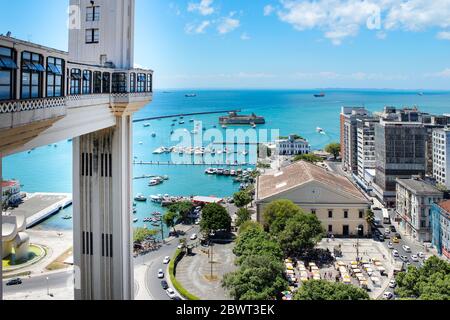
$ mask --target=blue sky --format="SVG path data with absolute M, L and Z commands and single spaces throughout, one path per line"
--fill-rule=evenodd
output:
M 162 88 L 324 88 L 330 87 L 355 88 L 450 89 L 450 0 L 312 0 L 136 0 L 136 25 L 135 64 L 155 70 L 155 87 Z M 67 39 L 66 16 L 68 1 L 54 0 L 18 0 L 8 2 L 8 10 L 0 11 L 0 33 L 12 32 L 13 36 L 63 50 L 67 50 Z

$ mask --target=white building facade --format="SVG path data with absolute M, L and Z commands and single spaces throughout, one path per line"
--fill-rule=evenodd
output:
M 310 152 L 310 145 L 309 145 L 308 141 L 302 138 L 295 137 L 293 134 L 286 139 L 281 139 L 276 141 L 276 148 L 279 155 L 300 155 L 309 154 Z
M 450 128 L 448 127 L 444 129 L 439 129 L 433 130 L 433 177 L 436 179 L 437 183 L 441 184 L 447 187 L 447 189 L 450 189 Z

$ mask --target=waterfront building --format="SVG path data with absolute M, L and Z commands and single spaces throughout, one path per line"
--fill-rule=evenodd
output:
M 252 115 L 240 115 L 236 112 L 230 112 L 228 116 L 221 117 L 220 116 L 219 121 L 221 125 L 250 125 L 265 124 L 265 118 L 261 116 L 258 116 L 253 113 Z
M 437 129 L 433 130 L 432 135 L 432 146 L 433 176 L 436 180 L 437 183 L 442 185 L 449 189 L 450 189 L 450 127 L 446 127 L 445 129 Z
M 387 107 L 384 114 L 381 116 L 380 123 L 375 123 L 375 157 L 376 161 L 375 168 L 376 171 L 374 183 L 372 184 L 374 194 L 382 203 L 391 208 L 395 207 L 396 199 L 396 178 L 409 178 L 416 175 L 424 176 L 426 167 L 426 139 L 427 133 L 425 128 L 421 121 L 420 115 L 416 109 L 406 109 L 399 111 L 394 108 Z
M 0 36 L 0 155 L 6 156 L 64 140 L 73 139 L 73 162 L 74 264 L 80 268 L 76 275 L 75 299 L 88 300 L 131 300 L 134 295 L 132 248 L 131 208 L 132 202 L 132 119 L 133 113 L 152 101 L 153 92 L 153 71 L 134 67 L 134 0 L 70 0 L 71 27 L 69 33 L 69 53 L 7 36 Z
M 450 199 L 442 202 L 433 204 L 432 207 L 432 217 L 431 221 L 432 227 L 432 242 L 433 246 L 437 249 L 438 253 L 443 256 L 450 260 Z
M 321 222 L 325 230 L 330 234 L 346 237 L 353 236 L 366 236 L 369 230 L 366 218 L 366 212 L 370 207 L 370 202 L 348 179 L 330 172 L 318 166 L 303 161 L 299 161 L 286 167 L 275 173 L 262 175 L 257 179 L 256 194 L 257 220 L 263 223 L 263 210 L 271 201 L 283 199 L 291 200 L 305 211 L 316 215 Z
M 415 177 L 408 179 L 397 179 L 396 196 L 396 221 L 399 221 L 400 229 L 405 233 L 417 241 L 422 243 L 425 242 L 431 242 L 431 209 L 434 203 L 439 203 L 443 198 L 443 193 L 430 184 L 417 177 Z
M 378 118 L 374 117 L 372 118 L 361 118 L 356 120 L 357 134 L 357 152 L 358 170 L 356 175 L 354 175 L 356 181 L 366 192 L 370 193 L 372 189 L 372 185 L 375 166 L 375 124 L 379 122 Z
M 278 155 L 302 155 L 310 153 L 310 146 L 307 140 L 300 137 L 294 135 L 290 135 L 289 138 L 276 140 L 276 147 Z
M 341 156 L 343 163 L 343 169 L 352 173 L 357 174 L 358 170 L 357 142 L 357 120 L 362 118 L 369 117 L 369 112 L 363 107 L 342 107 L 340 118 L 341 136 Z
M 16 206 L 22 202 L 22 199 L 20 189 L 20 183 L 17 181 L 12 180 L 10 181 L 1 181 L 2 199 L 2 206 L 5 207 L 9 207 Z

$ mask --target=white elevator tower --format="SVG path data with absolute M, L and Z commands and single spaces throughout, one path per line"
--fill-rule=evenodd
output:
M 70 0 L 70 13 L 69 50 L 69 60 L 74 61 L 97 65 L 103 65 L 110 62 L 115 68 L 124 69 L 134 68 L 134 16 L 135 0 Z

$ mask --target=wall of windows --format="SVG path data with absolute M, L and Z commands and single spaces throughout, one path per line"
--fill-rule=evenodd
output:
M 41 55 L 35 53 L 24 51 L 22 54 L 22 62 L 21 66 L 22 70 L 21 75 L 21 99 L 37 98 L 42 97 L 42 86 L 43 72 L 45 72 L 45 69 L 42 65 L 42 61 L 43 59 Z
M 70 94 L 72 95 L 76 95 L 80 94 L 81 78 L 81 70 L 79 69 L 73 69 L 71 70 L 70 83 Z
M 60 97 L 64 95 L 63 85 L 64 73 L 65 68 L 64 65 L 64 61 L 61 59 L 53 57 L 47 57 L 47 80 L 46 97 Z
M 113 73 L 112 78 L 112 92 L 115 93 L 126 93 L 127 91 L 127 78 L 125 73 Z
M 145 92 L 146 86 L 146 75 L 142 73 L 139 73 L 137 77 L 137 92 Z
M 102 87 L 103 85 L 102 92 L 105 93 L 110 93 L 110 73 L 104 72 L 103 75 L 103 82 Z
M 147 90 L 145 91 L 149 92 L 152 92 L 152 74 L 147 74 Z
M 92 80 L 92 72 L 88 70 L 84 70 L 83 73 L 83 88 L 82 93 L 85 94 L 91 94 L 92 90 L 91 88 Z
M 96 70 L 93 74 L 93 93 L 96 94 L 101 93 L 102 91 L 102 76 L 101 72 L 97 71 Z
M 136 73 L 130 73 L 130 92 L 132 93 L 136 92 Z
M 14 94 L 15 90 L 14 85 L 15 70 L 18 68 L 15 62 L 15 53 L 13 49 L 8 48 L 4 47 L 0 47 L 0 100 L 10 100 L 14 99 Z

